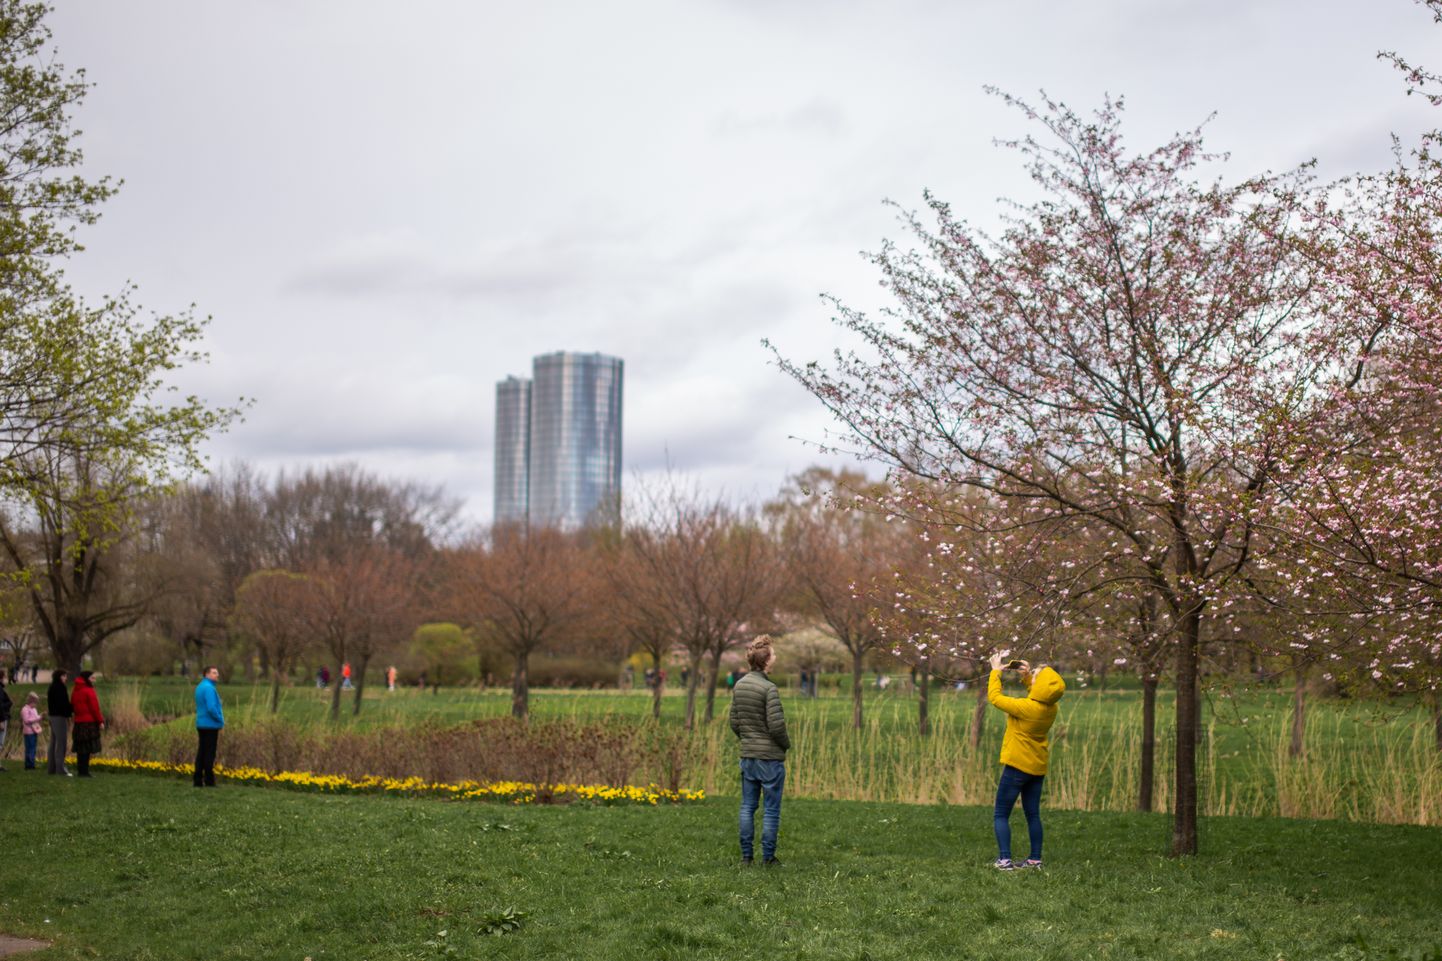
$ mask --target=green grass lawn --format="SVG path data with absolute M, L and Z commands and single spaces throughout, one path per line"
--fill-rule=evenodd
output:
M 1402 771 L 1403 793 L 1429 789 L 1439 766 L 1431 738 L 1430 718 L 1415 699 L 1344 699 L 1315 697 L 1309 705 L 1309 755 L 1328 771 L 1324 779 L 1301 773 L 1288 790 L 1286 813 L 1325 813 L 1295 802 L 1298 794 L 1351 798 L 1370 787 L 1370 771 Z M 1217 811 L 1256 814 L 1283 812 L 1278 781 L 1290 728 L 1291 694 L 1268 687 L 1214 688 L 1206 692 L 1203 705 L 1206 728 L 1200 772 L 1206 796 L 1216 799 Z M 1094 762 L 1097 755 L 1139 741 L 1142 693 L 1134 688 L 1081 688 L 1073 679 L 1052 735 L 1059 770 L 1075 774 L 1084 757 L 1092 794 L 1112 799 L 1102 806 L 1119 810 L 1132 806 L 1135 776 L 1127 766 Z M 328 720 L 329 692 L 305 686 L 284 689 L 279 716 L 289 723 L 309 730 L 370 729 L 426 723 L 453 724 L 510 714 L 510 690 L 447 687 L 437 695 L 409 687 L 390 694 L 378 685 L 367 689 L 361 714 L 352 717 L 348 691 L 338 723 Z M 576 691 L 534 689 L 530 702 L 533 716 L 639 724 L 651 715 L 647 691 Z M 865 716 L 877 735 L 866 739 L 866 758 L 884 766 L 916 750 L 917 698 L 897 685 L 885 692 L 866 687 Z M 819 744 L 850 743 L 851 698 L 833 690 L 808 699 L 793 691 L 782 695 L 802 760 Z M 931 698 L 930 711 L 936 740 L 961 752 L 976 701 L 974 688 L 963 691 L 937 689 Z M 188 729 L 193 687 L 181 678 L 154 678 L 143 681 L 142 704 L 149 715 L 178 715 L 175 725 Z M 228 681 L 221 686 L 229 721 L 241 725 L 269 719 L 268 687 Z M 1158 771 L 1169 777 L 1175 702 L 1172 692 L 1161 691 L 1158 700 Z M 664 700 L 662 723 L 678 730 L 684 721 L 684 695 L 674 687 Z M 1003 724 L 999 713 L 989 709 L 982 753 L 992 759 L 998 752 Z M 722 689 L 715 697 L 722 739 L 729 694 Z M 903 794 L 885 785 L 873 799 L 899 799 Z M 698 771 L 689 786 L 705 786 L 711 776 Z M 1359 801 L 1363 813 L 1376 805 Z
M 779 870 L 743 869 L 736 864 L 734 800 L 719 797 L 694 806 L 534 808 L 358 796 L 328 796 L 235 786 L 200 792 L 184 781 L 102 771 L 89 782 L 17 770 L 0 775 L 0 931 L 55 941 L 38 959 L 370 959 L 479 958 L 691 959 L 724 958 L 1291 959 L 1442 958 L 1442 831 L 1433 828 L 1259 819 L 1208 819 L 1203 824 L 1203 856 L 1180 861 L 1164 858 L 1169 826 L 1165 816 L 1047 812 L 1047 869 L 1040 873 L 995 873 L 989 811 L 978 808 L 787 800 L 784 811 Z M 518 929 L 495 935 L 509 909 L 522 915 Z
M 1199 766 L 1202 805 L 1207 813 L 1314 816 L 1437 824 L 1442 803 L 1442 757 L 1435 747 L 1430 718 L 1415 699 L 1310 699 L 1307 755 L 1295 760 L 1287 755 L 1291 701 L 1289 693 L 1266 687 L 1213 688 L 1204 695 L 1205 728 Z M 916 733 L 917 699 L 898 684 L 886 692 L 866 687 L 866 730 L 852 733 L 850 697 L 826 689 L 819 698 L 804 698 L 794 691 L 783 694 L 799 765 L 792 787 L 797 795 L 885 801 L 949 799 L 954 803 L 980 803 L 989 795 L 1003 725 L 999 713 L 988 709 L 987 728 L 978 752 L 970 749 L 967 733 L 975 703 L 975 691 L 936 690 L 931 700 L 932 738 L 924 741 Z M 1121 811 L 1134 807 L 1139 770 L 1141 695 L 1135 688 L 1083 688 L 1073 682 L 1052 733 L 1055 778 L 1051 787 L 1058 807 Z M 348 691 L 339 720 L 329 720 L 329 692 L 302 685 L 283 689 L 279 718 L 286 724 L 318 738 L 332 731 L 371 731 L 424 724 L 453 725 L 510 714 L 509 690 L 447 687 L 437 695 L 411 687 L 388 693 L 379 685 L 368 688 L 360 715 L 351 715 Z M 647 691 L 578 691 L 537 689 L 531 695 L 532 717 L 641 725 L 651 716 Z M 151 717 L 174 718 L 156 737 L 174 736 L 189 751 L 193 685 L 181 678 L 101 681 L 100 700 L 108 709 L 127 695 Z M 716 692 L 717 722 L 695 734 L 683 786 L 715 789 L 734 765 L 734 745 L 724 722 L 730 695 Z M 232 730 L 262 727 L 271 721 L 268 686 L 227 680 L 220 686 Z M 1163 690 L 1158 702 L 1157 804 L 1166 805 L 1172 765 L 1174 696 Z M 679 732 L 684 719 L 684 696 L 674 688 L 664 700 L 662 726 Z M 18 753 L 18 725 L 12 725 L 10 758 Z M 966 770 L 961 788 L 953 786 L 953 771 Z M 21 702 L 27 688 L 19 685 L 11 696 Z

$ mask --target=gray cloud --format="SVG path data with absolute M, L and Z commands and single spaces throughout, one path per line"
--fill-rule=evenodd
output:
M 828 98 L 817 96 L 786 111 L 752 115 L 742 115 L 734 111 L 727 111 L 715 119 L 713 128 L 719 137 L 746 137 L 770 135 L 780 132 L 836 138 L 847 132 L 846 115 L 840 104 Z
M 916 207 L 928 187 L 981 225 L 995 223 L 998 196 L 1027 196 L 1016 158 L 990 141 L 1026 131 L 1022 118 L 980 90 L 988 82 L 1025 94 L 1041 86 L 1084 111 L 1108 91 L 1128 95 L 1128 141 L 1141 149 L 1218 112 L 1208 138 L 1240 174 L 1319 156 L 1326 174 L 1387 166 L 1389 129 L 1411 136 L 1436 120 L 1373 55 L 1378 48 L 1417 48 L 1438 33 L 1421 6 L 1393 4 L 1115 0 L 844 3 L 723 1 L 702 4 L 421 5 L 400 19 L 389 2 L 328 0 L 286 8 L 286 29 L 216 4 L 65 4 L 50 17 L 62 63 L 85 67 L 97 87 L 78 117 L 90 171 L 120 174 L 128 183 L 67 270 L 77 289 L 94 297 L 137 279 L 143 304 L 163 310 L 194 303 L 212 316 L 210 368 L 183 373 L 180 385 L 221 401 L 243 394 L 257 400 L 246 422 L 211 445 L 216 457 L 245 457 L 268 469 L 338 458 L 448 486 L 479 520 L 489 515 L 493 383 L 551 349 L 603 350 L 627 359 L 625 461 L 643 475 L 673 464 L 729 491 L 769 493 L 819 455 L 792 437 L 822 440 L 831 426 L 823 408 L 775 370 L 757 340 L 770 336 L 788 355 L 810 360 L 844 342 L 818 292 L 870 311 L 885 301 L 873 269 L 856 254 L 903 235 L 883 197 Z

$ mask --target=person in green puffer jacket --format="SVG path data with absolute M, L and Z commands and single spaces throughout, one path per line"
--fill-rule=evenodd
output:
M 739 823 L 742 865 L 753 863 L 754 817 L 759 802 L 764 799 L 762 842 L 763 866 L 772 867 L 779 863 L 775 855 L 785 774 L 785 755 L 791 746 L 777 686 L 766 675 L 776 658 L 768 635 L 760 635 L 748 645 L 746 653 L 750 671 L 735 683 L 729 715 L 730 726 L 740 741 L 741 798 Z

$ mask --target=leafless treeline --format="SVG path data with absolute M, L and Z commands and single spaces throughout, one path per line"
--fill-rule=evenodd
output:
M 854 724 L 861 725 L 863 674 L 899 649 L 926 680 L 980 677 L 980 657 L 993 647 L 1026 643 L 1045 657 L 1102 675 L 1119 658 L 1141 669 L 1151 703 L 1159 676 L 1154 652 L 1166 627 L 1148 606 L 1098 606 L 1060 631 L 1045 609 L 1057 597 L 1056 571 L 1084 570 L 1089 545 L 1072 531 L 1004 542 L 896 511 L 906 496 L 863 475 L 816 468 L 798 476 L 762 507 L 742 507 L 672 480 L 640 492 L 624 525 L 578 532 L 516 528 L 466 531 L 458 521 L 458 505 L 438 488 L 383 480 L 350 465 L 267 478 L 241 465 L 129 506 L 126 523 L 97 532 L 12 510 L 0 524 L 0 539 L 16 577 L 0 598 L 8 662 L 53 662 L 76 670 L 85 658 L 116 671 L 195 672 L 204 662 L 221 661 L 237 673 L 270 681 L 273 705 L 282 687 L 320 665 L 352 665 L 354 712 L 373 669 L 397 663 L 437 685 L 480 675 L 512 679 L 514 715 L 526 716 L 533 656 L 580 656 L 614 664 L 639 653 L 675 684 L 683 674 L 687 725 L 711 721 L 724 658 L 757 632 L 794 636 L 792 666 L 850 665 Z M 1257 647 L 1248 640 L 1214 648 L 1229 670 L 1255 668 Z M 952 510 L 1007 510 L 976 497 Z M 341 710 L 342 687 L 334 684 L 331 713 Z M 659 715 L 663 686 L 655 683 L 653 712 Z M 806 637 L 818 638 L 826 654 L 807 646 Z

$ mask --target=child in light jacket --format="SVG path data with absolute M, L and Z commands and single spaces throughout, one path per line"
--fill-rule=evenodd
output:
M 42 718 L 38 710 L 39 694 L 32 692 L 28 694 L 26 702 L 21 711 L 22 730 L 24 741 L 24 747 L 25 769 L 32 770 L 36 768 L 36 753 L 38 738 L 42 729 Z

